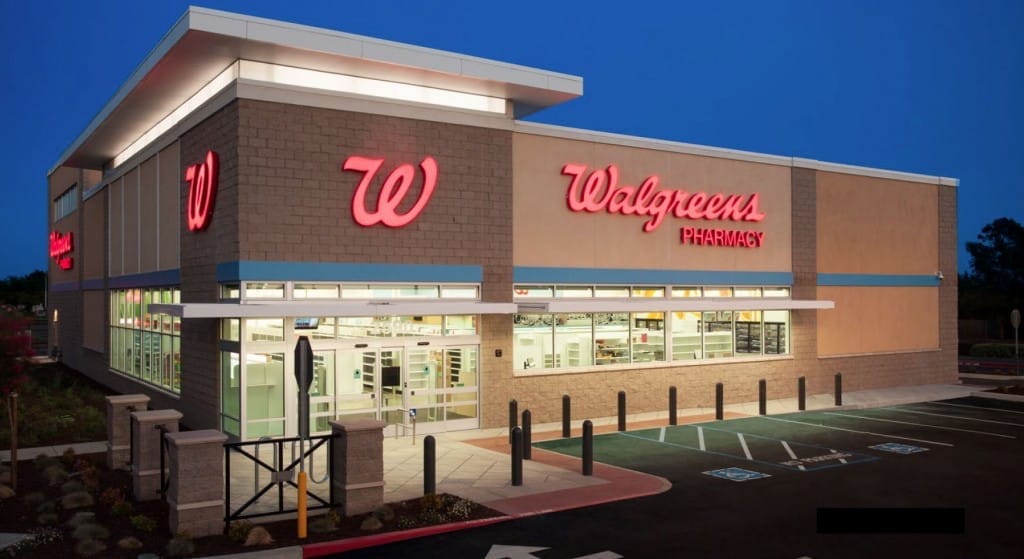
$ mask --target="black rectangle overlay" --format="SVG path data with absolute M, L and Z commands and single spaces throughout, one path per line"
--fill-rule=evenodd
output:
M 962 534 L 965 530 L 965 509 L 961 508 L 817 508 L 817 533 L 920 533 L 943 534 Z

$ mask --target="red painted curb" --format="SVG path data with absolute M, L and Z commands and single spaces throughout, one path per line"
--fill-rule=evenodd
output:
M 423 537 L 491 525 L 513 519 L 514 516 L 504 516 L 466 521 L 384 533 L 328 542 L 324 542 L 302 546 L 303 558 L 314 558 L 347 551 L 382 545 Z

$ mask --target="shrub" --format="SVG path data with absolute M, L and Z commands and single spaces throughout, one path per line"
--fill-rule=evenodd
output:
M 147 533 L 153 532 L 156 528 L 157 524 L 155 520 L 147 516 L 139 514 L 141 515 L 134 515 L 130 517 L 130 523 L 134 528 Z
M 100 494 L 98 499 L 100 504 L 107 507 L 111 507 L 116 503 L 125 500 L 124 492 L 121 488 L 115 487 L 109 487 Z
M 91 523 L 95 523 L 96 521 L 94 512 L 88 512 L 84 511 L 75 513 L 71 519 L 66 522 L 69 527 L 76 528 L 81 525 Z
M 48 526 L 54 525 L 58 523 L 59 517 L 56 513 L 52 512 L 45 512 L 47 513 L 42 513 L 37 516 L 37 523 L 41 525 Z
M 66 465 L 70 466 L 75 463 L 77 456 L 73 448 L 69 446 L 62 454 L 61 459 Z
M 27 494 L 22 498 L 22 502 L 29 508 L 35 508 L 39 507 L 42 503 L 46 501 L 46 495 L 43 493 L 38 491 Z
M 57 510 L 57 506 L 55 502 L 50 500 L 45 500 L 36 506 L 36 512 L 41 514 L 50 513 L 55 513 Z
M 48 485 L 53 486 L 57 486 L 63 483 L 69 477 L 63 466 L 58 463 L 47 467 L 41 472 L 42 477 L 47 481 Z
M 243 545 L 248 547 L 251 546 L 260 546 L 272 544 L 274 541 L 267 529 L 261 526 L 254 526 L 249 532 Z
M 970 356 L 975 357 L 1006 358 L 1014 358 L 1014 344 L 986 343 L 979 343 L 971 347 L 970 352 Z
M 338 527 L 328 516 L 324 515 L 325 516 L 320 516 L 313 519 L 309 522 L 308 527 L 310 532 L 323 534 L 333 532 Z
M 75 480 L 70 480 L 61 485 L 61 491 L 62 495 L 65 495 L 78 492 L 85 490 L 85 486 L 79 481 Z
M 454 498 L 454 499 L 448 508 L 449 515 L 454 519 L 461 520 L 468 520 L 476 507 L 474 502 L 459 498 Z
M 31 531 L 26 537 L 7 547 L 0 550 L 0 554 L 16 557 L 21 556 L 29 556 L 28 551 L 42 545 L 48 544 L 63 539 L 63 532 L 55 528 L 42 528 Z
M 45 470 L 51 466 L 59 466 L 60 462 L 56 459 L 52 457 L 48 456 L 44 454 L 39 454 L 33 461 L 33 465 L 37 471 L 41 472 Z
M 130 515 L 133 511 L 133 507 L 131 503 L 125 500 L 121 500 L 111 505 L 111 513 L 116 516 L 121 517 Z
M 94 504 L 94 500 L 90 493 L 83 491 L 68 494 L 61 498 L 61 506 L 66 510 L 89 507 Z
M 130 536 L 119 539 L 116 545 L 120 549 L 131 551 L 142 549 L 144 545 L 139 539 L 131 536 Z
M 228 536 L 230 540 L 239 543 L 244 542 L 249 532 L 253 527 L 253 523 L 243 520 L 233 522 L 229 525 L 228 532 Z
M 98 524 L 92 522 L 88 522 L 79 525 L 73 530 L 72 535 L 74 539 L 79 541 L 94 540 L 103 540 L 109 538 L 110 534 L 109 530 Z

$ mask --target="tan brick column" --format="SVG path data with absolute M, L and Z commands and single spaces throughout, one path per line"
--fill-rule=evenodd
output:
M 134 411 L 143 411 L 147 410 L 150 398 L 142 394 L 131 394 L 127 395 L 106 396 L 107 438 L 106 465 L 110 469 L 123 469 L 127 470 L 130 459 L 130 429 L 131 419 L 129 414 Z
M 332 431 L 336 438 L 333 442 L 331 481 L 336 499 L 338 499 L 346 516 L 352 516 L 372 511 L 383 503 L 383 434 L 384 422 L 372 420 L 362 421 L 331 421 Z
M 135 500 L 142 501 L 159 499 L 161 482 L 160 457 L 161 433 L 157 427 L 163 426 L 168 432 L 178 432 L 182 414 L 175 410 L 156 410 L 152 411 L 137 411 L 130 414 L 133 428 L 132 463 L 133 496 Z
M 192 538 L 220 534 L 224 526 L 224 454 L 223 445 L 227 440 L 228 436 L 217 430 L 201 430 L 168 434 L 168 467 L 170 478 L 167 496 L 169 511 L 169 529 L 172 534 L 187 532 Z

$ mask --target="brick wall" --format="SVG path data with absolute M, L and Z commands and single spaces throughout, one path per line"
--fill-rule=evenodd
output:
M 204 161 L 208 150 L 214 150 L 219 156 L 219 181 L 211 219 L 205 231 L 193 232 L 181 225 L 180 256 L 181 300 L 188 303 L 216 302 L 219 296 L 216 269 L 218 262 L 238 260 L 239 159 L 238 154 L 239 106 L 237 101 L 228 105 L 184 134 L 180 142 L 181 179 L 180 208 L 187 208 L 187 189 L 184 182 L 185 168 Z M 219 428 L 219 376 L 218 319 L 187 319 L 182 321 L 181 338 L 181 354 L 182 366 L 180 411 L 184 414 L 183 423 L 194 429 Z

